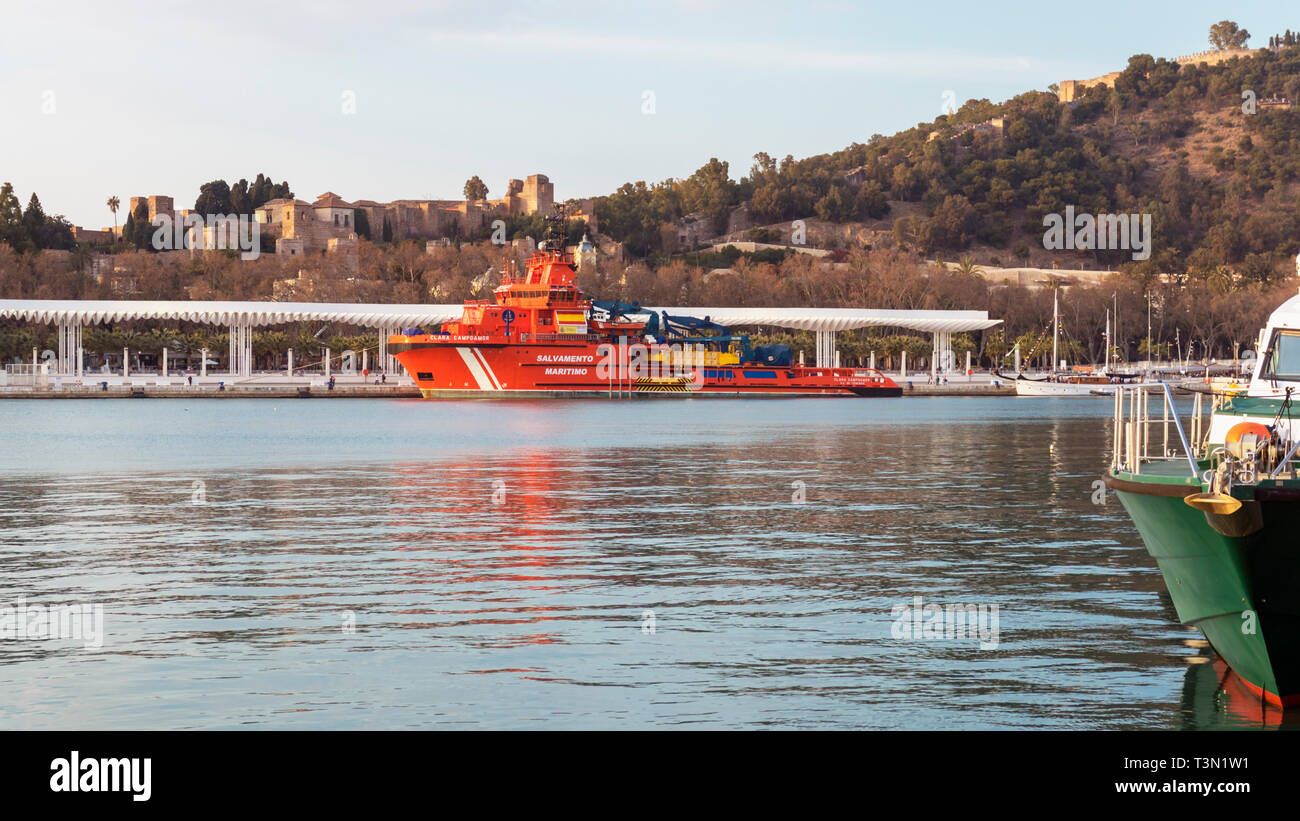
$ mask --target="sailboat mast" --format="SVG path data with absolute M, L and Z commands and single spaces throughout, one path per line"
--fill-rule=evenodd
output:
M 1059 313 L 1059 289 L 1054 289 L 1053 342 L 1053 355 L 1051 372 L 1055 373 L 1057 368 L 1058 358 Z
M 1117 292 L 1113 293 L 1114 336 L 1117 340 L 1120 335 L 1120 330 L 1118 318 Z M 1116 355 L 1118 359 L 1118 350 Z
M 1103 372 L 1109 371 L 1109 365 L 1111 341 L 1111 334 L 1110 313 L 1109 308 L 1106 313 L 1105 351 Z

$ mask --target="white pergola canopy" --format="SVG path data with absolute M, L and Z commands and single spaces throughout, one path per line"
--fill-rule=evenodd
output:
M 445 322 L 461 316 L 461 305 L 305 303 L 188 301 L 0 300 L 0 318 L 12 318 L 48 324 L 96 324 L 138 319 L 184 321 L 218 325 L 262 326 L 302 321 L 331 321 L 367 327 L 403 327 Z
M 47 324 L 86 325 L 138 319 L 184 321 L 218 325 L 262 326 L 302 321 L 330 321 L 365 327 L 387 328 L 410 327 L 439 324 L 459 318 L 463 312 L 460 304 L 368 304 L 190 301 L 0 300 L 0 317 Z M 989 319 L 986 311 L 903 310 L 804 308 L 648 307 L 644 310 L 708 318 L 727 326 L 766 326 L 825 332 L 885 326 L 935 333 L 958 333 L 988 329 L 1001 321 Z

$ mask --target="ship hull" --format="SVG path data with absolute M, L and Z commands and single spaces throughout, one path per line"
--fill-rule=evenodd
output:
M 1103 383 L 1096 384 L 1040 381 L 1025 379 L 1018 379 L 1015 383 L 1017 396 L 1050 397 L 1064 396 L 1068 397 L 1113 396 L 1116 387 Z
M 828 390 L 818 392 L 807 390 L 781 392 L 777 391 L 729 391 L 721 389 L 705 389 L 682 392 L 677 391 L 629 390 L 625 387 L 622 391 L 589 389 L 577 390 L 512 390 L 489 391 L 481 390 L 420 389 L 423 399 L 525 399 L 548 398 L 567 399 L 588 398 L 636 398 L 640 399 L 675 398 L 755 398 L 844 397 L 869 397 L 886 398 L 901 397 L 902 388 L 870 390 L 859 389 L 852 391 Z
M 466 339 L 466 344 L 390 342 L 390 348 L 426 398 L 595 397 L 794 396 L 901 397 L 902 387 L 870 369 L 705 364 L 685 369 L 652 362 L 650 368 L 634 367 L 626 355 L 619 361 L 616 346 L 604 346 L 588 341 L 539 345 L 485 344 Z M 612 364 L 604 360 L 614 351 Z
M 1211 524 L 1207 514 L 1184 503 L 1183 497 L 1200 491 L 1199 485 L 1173 484 L 1136 476 L 1111 474 L 1107 480 L 1135 524 L 1151 557 L 1157 562 L 1181 622 L 1200 629 L 1214 649 L 1253 692 L 1270 702 L 1283 707 L 1300 707 L 1300 564 L 1296 542 L 1300 527 L 1300 496 L 1293 500 L 1262 494 L 1246 503 L 1257 505 L 1262 527 L 1246 535 L 1227 535 Z

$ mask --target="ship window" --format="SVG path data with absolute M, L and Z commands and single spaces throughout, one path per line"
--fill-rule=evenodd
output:
M 1300 331 L 1280 330 L 1275 333 L 1268 352 L 1262 377 L 1266 379 L 1278 379 L 1292 381 L 1300 381 Z

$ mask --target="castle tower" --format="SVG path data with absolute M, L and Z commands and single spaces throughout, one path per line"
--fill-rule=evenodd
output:
M 539 212 L 545 215 L 551 214 L 554 206 L 554 198 L 553 185 L 545 175 L 536 174 L 528 176 L 523 185 L 522 195 L 524 202 L 524 213 L 532 213 Z
M 173 198 L 169 196 L 156 195 L 152 195 L 147 198 L 149 217 L 151 221 L 159 214 L 165 214 L 170 217 L 174 218 L 175 213 L 174 202 Z

